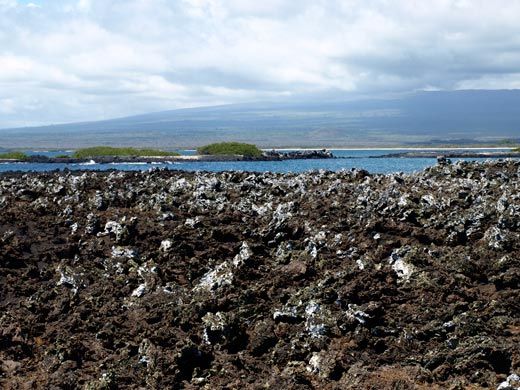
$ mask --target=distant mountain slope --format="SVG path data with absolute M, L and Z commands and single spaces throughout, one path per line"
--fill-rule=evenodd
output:
M 167 147 L 194 147 L 211 142 L 223 140 L 248 141 L 265 147 L 298 146 L 374 146 L 422 143 L 477 143 L 520 138 L 520 90 L 488 91 L 421 92 L 394 99 L 374 99 L 370 100 L 296 103 L 257 103 L 185 109 L 153 113 L 109 120 L 38 127 L 0 130 L 0 147 L 35 147 L 58 148 L 104 144 Z

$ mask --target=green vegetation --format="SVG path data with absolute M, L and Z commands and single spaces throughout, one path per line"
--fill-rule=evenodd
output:
M 27 159 L 27 155 L 22 152 L 16 151 L 11 151 L 13 152 L 0 153 L 0 159 L 19 160 L 25 160 Z
M 71 156 L 66 154 L 61 154 L 54 156 L 54 158 L 71 158 Z
M 147 156 L 145 157 L 172 156 L 178 156 L 179 154 L 175 152 L 170 152 L 158 150 L 150 149 L 140 149 L 129 147 L 124 147 L 120 148 L 104 146 L 100 146 L 96 147 L 92 147 L 80 149 L 74 152 L 73 157 L 76 158 L 88 158 L 104 156 L 135 156 L 140 157 Z
M 224 142 L 220 143 L 216 143 L 204 146 L 197 149 L 198 154 L 205 155 L 241 155 L 251 157 L 257 157 L 262 155 L 262 152 L 256 145 L 243 143 L 233 142 Z

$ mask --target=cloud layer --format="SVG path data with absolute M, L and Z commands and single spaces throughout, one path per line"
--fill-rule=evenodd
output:
M 428 89 L 503 88 L 520 88 L 520 23 L 520 1 L 442 0 L 425 1 L 395 0 L 179 0 L 31 0 L 0 0 L 0 127 L 18 126 L 98 119 L 174 108 L 253 101 L 321 96 L 378 95 Z

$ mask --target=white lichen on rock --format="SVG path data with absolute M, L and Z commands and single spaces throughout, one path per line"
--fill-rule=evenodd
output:
M 306 316 L 305 328 L 306 330 L 312 338 L 318 338 L 324 336 L 327 332 L 328 327 L 327 326 L 322 315 L 322 310 L 321 305 L 314 301 L 310 301 L 305 308 L 305 318 Z
M 212 344 L 212 337 L 210 337 L 210 333 L 223 333 L 225 330 L 227 325 L 225 316 L 221 312 L 213 313 L 209 312 L 201 318 L 204 325 L 203 338 L 204 343 L 208 344 Z
M 514 373 L 510 375 L 509 375 L 506 380 L 499 384 L 497 388 L 497 390 L 520 390 L 520 376 Z
M 146 283 L 142 283 L 135 289 L 133 291 L 131 295 L 133 297 L 141 298 L 145 293 L 146 291 Z
M 134 248 L 118 246 L 113 246 L 111 252 L 111 257 L 114 258 L 122 258 L 133 259 L 137 258 L 137 252 Z
M 61 267 L 61 266 L 57 268 L 57 272 L 60 274 L 60 278 L 57 283 L 57 287 L 63 285 L 71 288 L 71 291 L 75 294 L 77 293 L 81 283 L 78 279 L 78 275 L 75 274 L 70 268 L 66 267 Z
M 194 291 L 213 291 L 224 286 L 231 285 L 233 281 L 233 273 L 230 265 L 228 262 L 224 262 L 220 264 L 214 269 L 208 272 L 202 276 L 199 283 L 195 286 Z
M 198 216 L 194 218 L 187 218 L 185 221 L 185 225 L 190 227 L 193 228 L 197 227 L 200 223 L 201 220 L 199 216 Z
M 358 259 L 356 261 L 357 267 L 358 265 L 359 270 L 364 270 L 366 266 L 366 265 L 362 258 Z
M 492 226 L 486 231 L 484 235 L 484 239 L 487 240 L 489 247 L 498 250 L 502 250 L 507 249 L 510 244 L 511 240 L 510 234 L 506 231 L 502 230 L 496 226 Z
M 104 235 L 111 234 L 111 233 L 117 236 L 121 235 L 123 230 L 123 226 L 119 223 L 114 221 L 109 221 L 105 224 L 104 231 L 104 232 L 98 235 Z
M 139 346 L 138 351 L 138 363 L 145 365 L 151 369 L 155 364 L 155 347 L 149 339 L 143 339 Z
M 167 252 L 171 249 L 172 245 L 172 241 L 167 239 L 168 240 L 164 240 L 161 242 L 159 250 L 162 252 Z
M 313 353 L 306 368 L 307 371 L 313 374 L 318 374 L 320 371 L 320 364 L 322 359 L 321 358 L 320 354 L 316 352 L 313 352 Z
M 243 242 L 239 253 L 234 257 L 233 261 L 233 265 L 236 267 L 242 266 L 243 265 L 252 257 L 253 253 L 249 246 L 247 242 Z
M 78 230 L 79 226 L 77 222 L 75 223 L 70 226 L 71 232 L 72 235 L 76 233 Z
M 411 264 L 405 261 L 406 252 L 410 251 L 408 247 L 404 247 L 394 250 L 390 256 L 389 261 L 392 268 L 397 275 L 399 279 L 405 282 L 409 280 L 414 271 L 414 266 Z
M 151 260 L 138 268 L 137 272 L 139 276 L 143 281 L 137 288 L 133 290 L 131 296 L 134 297 L 140 298 L 152 289 L 153 287 L 155 275 L 157 274 L 157 268 Z
M 347 316 L 355 320 L 361 324 L 363 325 L 365 324 L 367 320 L 371 318 L 371 316 L 360 309 L 357 305 L 353 304 L 348 304 L 347 308 L 349 309 L 346 312 Z
M 298 308 L 294 306 L 287 306 L 282 309 L 278 310 L 275 310 L 273 314 L 273 319 L 276 321 L 285 322 L 289 321 L 290 322 L 298 320 L 300 317 L 298 314 Z

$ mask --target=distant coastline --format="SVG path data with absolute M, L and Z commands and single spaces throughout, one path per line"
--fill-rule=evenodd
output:
M 299 148 L 262 148 L 262 150 L 273 150 L 282 151 L 295 150 L 297 151 L 323 149 L 329 150 L 352 151 L 361 151 L 365 150 L 367 151 L 390 150 L 388 151 L 397 150 L 408 150 L 412 151 L 416 150 L 420 151 L 463 150 L 509 150 L 516 149 L 513 147 L 499 147 L 493 146 L 495 147 L 360 147 L 354 148 L 332 147 Z M 182 149 L 188 151 L 192 151 L 192 149 Z
M 266 151 L 274 150 L 279 151 L 304 151 L 321 150 L 325 149 L 330 151 L 334 150 L 341 151 L 377 151 L 381 150 L 396 151 L 403 150 L 416 151 L 430 151 L 465 150 L 511 150 L 516 148 L 511 146 L 505 147 L 491 146 L 493 147 L 327 147 L 318 146 L 314 147 L 280 147 L 282 148 L 274 147 L 269 148 L 263 147 L 259 149 Z M 180 148 L 176 150 L 187 152 L 196 152 L 196 149 L 188 148 Z

